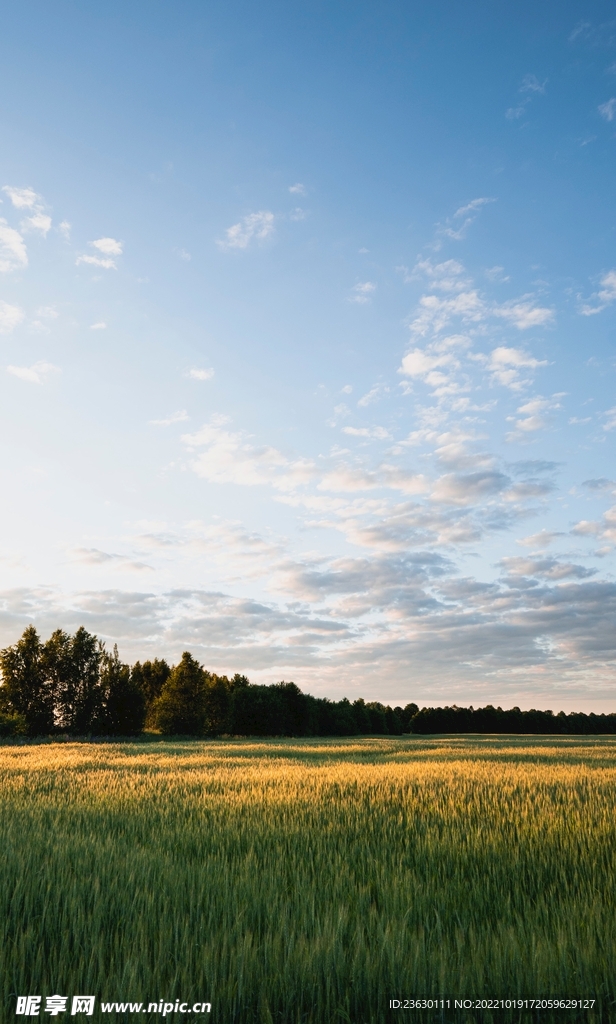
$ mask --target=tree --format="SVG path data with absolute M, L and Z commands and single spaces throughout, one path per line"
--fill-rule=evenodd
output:
M 203 734 L 206 718 L 206 678 L 202 667 L 189 652 L 184 652 L 179 664 L 172 669 L 153 708 L 154 721 L 162 733 L 169 735 L 178 734 L 199 735 Z
M 105 734 L 131 736 L 138 735 L 143 729 L 146 713 L 146 702 L 144 694 L 131 673 L 129 666 L 121 662 L 118 653 L 117 645 L 114 645 L 113 654 L 103 653 L 101 667 L 102 706 L 99 720 L 94 723 L 95 731 Z
M 154 724 L 154 707 L 171 672 L 171 668 L 165 660 L 156 658 L 152 661 L 148 660 L 143 663 L 136 662 L 131 669 L 131 679 L 141 690 L 145 698 L 146 716 L 145 724 L 149 726 Z
M 229 730 L 231 699 L 230 683 L 226 676 L 220 677 L 214 674 L 204 673 L 205 679 L 204 706 L 204 732 L 209 735 L 216 736 Z
M 19 641 L 13 646 L 0 651 L 0 667 L 2 671 L 2 685 L 0 689 L 0 708 L 11 717 L 15 715 L 22 716 L 28 735 L 44 735 L 52 732 L 54 725 L 54 698 L 53 687 L 45 671 L 43 655 L 43 647 L 35 627 L 31 625 L 25 629 Z
M 96 636 L 88 633 L 84 627 L 80 627 L 72 637 L 60 629 L 55 631 L 44 646 L 43 659 L 47 676 L 50 679 L 55 699 L 57 724 L 68 732 L 78 735 L 90 734 L 101 719 L 104 709 L 104 695 L 100 677 L 100 669 L 104 648 Z

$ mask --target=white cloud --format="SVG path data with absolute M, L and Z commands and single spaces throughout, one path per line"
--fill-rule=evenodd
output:
M 248 215 L 239 222 L 225 230 L 226 238 L 217 242 L 218 246 L 223 249 L 246 249 L 253 240 L 262 241 L 271 235 L 274 230 L 274 214 L 270 211 L 261 211 Z
M 541 549 L 550 545 L 554 540 L 563 535 L 560 533 L 543 529 L 537 533 L 517 540 L 516 543 L 522 546 L 537 549 Z
M 519 91 L 520 93 L 529 92 L 543 94 L 545 93 L 545 89 L 548 80 L 546 78 L 542 84 L 534 74 L 526 74 L 523 79 Z
M 551 323 L 555 317 L 552 309 L 534 305 L 526 295 L 520 299 L 511 300 L 493 308 L 493 315 L 505 319 L 519 330 L 523 330 Z
M 106 269 L 117 269 L 115 260 L 110 257 L 122 255 L 123 249 L 123 244 L 115 239 L 107 237 L 104 237 L 87 243 L 104 255 L 102 257 L 94 255 L 81 254 L 76 261 L 76 265 L 85 264 L 96 266 Z
M 76 265 L 87 264 L 101 267 L 105 269 L 117 269 L 115 261 L 109 258 L 102 258 L 85 254 L 78 257 L 76 261 Z
M 604 274 L 600 280 L 601 289 L 591 297 L 591 301 L 595 302 L 595 305 L 585 304 L 580 309 L 581 315 L 590 316 L 601 312 L 616 300 L 616 269 L 611 269 Z
M 150 425 L 163 426 L 168 426 L 175 423 L 187 421 L 189 418 L 188 414 L 186 410 L 179 410 L 166 418 L 158 420 L 149 420 Z
M 289 214 L 289 218 L 291 221 L 298 222 L 306 219 L 307 213 L 302 207 L 297 207 Z
M 488 369 L 492 375 L 493 382 L 514 390 L 520 390 L 529 380 L 520 378 L 520 371 L 526 369 L 534 370 L 538 367 L 548 365 L 546 360 L 538 360 L 523 350 L 504 346 L 499 346 L 491 352 L 488 361 Z
M 39 212 L 21 221 L 20 228 L 25 231 L 37 231 L 45 237 L 49 231 L 52 225 L 52 220 L 49 215 Z
M 102 238 L 89 242 L 89 244 L 100 252 L 107 256 L 120 256 L 123 252 L 123 243 L 111 237 L 102 237 Z
M 541 396 L 536 396 L 518 407 L 517 412 L 519 419 L 512 418 L 515 424 L 515 430 L 507 436 L 507 440 L 512 441 L 542 429 L 547 425 L 544 416 L 545 412 L 561 409 L 560 403 L 554 399 L 546 399 Z
M 292 194 L 295 194 L 305 196 L 306 194 L 306 190 L 305 186 L 301 183 L 297 183 L 289 187 L 288 191 Z
M 9 197 L 14 207 L 18 209 L 33 209 L 41 202 L 41 197 L 35 191 L 30 188 L 17 188 L 9 186 L 3 186 L 2 189 Z
M 606 121 L 611 122 L 613 121 L 616 114 L 616 98 L 612 98 L 597 107 L 600 114 Z
M 375 283 L 369 281 L 356 284 L 352 290 L 353 294 L 349 299 L 350 302 L 361 304 L 364 304 L 370 301 L 371 295 L 375 292 L 377 287 Z
M 97 322 L 90 325 L 90 330 L 103 330 L 107 328 L 107 324 L 106 323 L 101 321 L 102 322 Z
M 30 367 L 22 367 L 11 365 L 7 366 L 7 372 L 29 383 L 42 384 L 51 373 L 58 372 L 58 368 L 52 364 L 42 361 L 38 361 Z
M 70 222 L 63 220 L 58 226 L 58 230 L 67 242 L 70 238 L 71 226 Z
M 360 407 L 365 407 L 380 399 L 383 396 L 389 393 L 389 387 L 380 383 L 377 383 L 365 394 L 358 400 L 357 405 Z
M 16 306 L 11 305 L 0 299 L 0 334 L 7 334 L 12 332 L 24 319 L 24 314 L 23 310 Z
M 178 258 L 185 262 L 189 262 L 192 258 L 191 253 L 184 249 L 176 249 L 172 251 L 174 251 Z
M 522 117 L 526 110 L 526 106 L 522 105 L 521 106 L 513 107 L 508 108 L 505 113 L 505 117 L 510 120 L 516 120 Z
M 486 305 L 475 290 L 461 292 L 454 297 L 442 299 L 435 295 L 425 295 L 421 297 L 417 316 L 411 322 L 409 326 L 412 333 L 418 336 L 425 336 L 431 332 L 438 335 L 454 317 L 458 317 L 464 322 L 479 322 L 485 318 L 488 311 Z
M 464 216 L 481 208 L 482 206 L 497 201 L 493 198 L 487 197 L 481 197 L 473 200 L 461 207 L 454 213 L 454 217 L 457 218 Z
M 8 226 L 5 219 L 0 218 L 0 273 L 7 273 L 28 265 L 28 261 L 27 250 L 22 236 L 17 230 Z
M 450 353 L 440 354 L 433 354 L 429 351 L 417 348 L 405 355 L 402 360 L 402 364 L 398 372 L 408 377 L 425 379 L 428 374 L 433 370 L 439 367 L 449 366 L 454 362 L 454 358 Z
M 452 259 L 434 265 L 430 259 L 424 259 L 417 262 L 411 274 L 405 267 L 396 268 L 403 272 L 405 283 L 411 281 L 421 274 L 425 275 L 430 281 L 432 287 L 445 292 L 459 292 L 469 287 L 470 281 L 464 277 L 465 268 L 459 261 Z
M 351 394 L 353 390 L 353 389 L 352 385 L 345 385 L 341 390 L 342 395 L 343 394 Z
M 314 463 L 305 459 L 291 460 L 276 449 L 270 446 L 257 447 L 249 443 L 249 436 L 242 432 L 232 432 L 225 428 L 229 420 L 226 416 L 216 415 L 196 433 L 182 436 L 182 440 L 190 452 L 198 452 L 192 462 L 192 468 L 198 475 L 211 482 L 222 483 L 232 483 L 244 486 L 271 484 L 278 490 L 290 491 L 314 477 Z
M 381 426 L 377 426 L 370 428 L 357 428 L 348 426 L 342 428 L 342 432 L 348 435 L 360 437 L 381 439 L 382 440 L 391 438 L 391 436 L 387 430 Z
M 192 379 L 202 381 L 206 381 L 212 379 L 215 371 L 211 368 L 203 369 L 193 368 L 188 372 L 187 376 Z

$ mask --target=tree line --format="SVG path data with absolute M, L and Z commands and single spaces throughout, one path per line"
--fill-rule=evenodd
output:
M 43 643 L 34 627 L 28 626 L 17 643 L 0 651 L 0 735 L 137 736 L 146 729 L 166 735 L 216 736 L 225 735 L 268 736 L 337 736 L 454 733 L 541 733 L 546 734 L 616 733 L 616 715 L 554 714 L 550 711 L 469 707 L 419 708 L 415 703 L 393 707 L 360 699 L 334 701 L 305 694 L 292 681 L 258 686 L 237 672 L 231 679 L 208 671 L 187 651 L 173 667 L 161 658 L 128 665 L 122 662 L 115 644 L 111 654 L 100 640 L 81 627 L 72 636 L 59 628 Z

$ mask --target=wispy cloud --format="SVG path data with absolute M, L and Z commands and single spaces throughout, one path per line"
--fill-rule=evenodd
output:
M 369 302 L 377 287 L 375 283 L 368 281 L 367 282 L 359 283 L 354 286 L 352 290 L 352 294 L 348 301 L 359 304 L 365 304 Z
M 193 368 L 188 371 L 187 376 L 193 380 L 204 381 L 212 379 L 215 372 L 213 368 Z
M 262 241 L 273 235 L 275 217 L 271 211 L 260 211 L 248 215 L 237 223 L 226 229 L 224 240 L 218 240 L 217 245 L 223 250 L 238 249 L 243 250 L 247 249 L 252 241 Z
M 6 273 L 26 267 L 28 263 L 27 249 L 22 236 L 17 230 L 9 226 L 4 218 L 0 218 L 0 273 Z
M 179 422 L 187 421 L 189 418 L 188 414 L 186 410 L 179 410 L 162 419 L 154 419 L 149 421 L 150 425 L 163 426 L 169 426 Z
M 616 115 L 616 98 L 610 98 L 609 100 L 598 106 L 598 110 L 601 116 L 608 122 L 612 122 Z
M 50 216 L 44 212 L 44 199 L 31 188 L 18 188 L 10 186 L 3 186 L 2 190 L 8 195 L 14 207 L 20 210 L 31 210 L 32 214 L 22 220 L 20 226 L 22 231 L 37 231 L 45 237 L 53 224 Z
M 530 296 L 523 296 L 519 299 L 515 299 L 493 307 L 493 315 L 506 320 L 519 330 L 526 330 L 533 327 L 543 326 L 552 323 L 554 319 L 554 311 L 549 308 L 536 305 Z
M 43 361 L 39 361 L 28 367 L 23 367 L 12 365 L 7 366 L 7 372 L 26 382 L 41 385 L 52 374 L 59 371 L 57 367 L 50 363 Z
M 107 324 L 105 322 L 101 321 L 100 322 L 96 322 L 90 325 L 90 330 L 103 330 L 107 328 Z
M 616 269 L 611 269 L 604 274 L 600 280 L 600 289 L 591 296 L 590 300 L 582 305 L 579 310 L 582 316 L 591 316 L 600 313 L 609 306 L 616 300 Z
M 545 428 L 546 424 L 545 414 L 550 411 L 559 410 L 561 406 L 557 398 L 546 399 L 541 395 L 530 399 L 518 407 L 517 412 L 518 418 L 510 417 L 510 421 L 514 422 L 515 429 L 507 435 L 507 441 L 514 441 Z
M 0 299 L 0 334 L 7 334 L 12 332 L 24 319 L 25 314 L 21 308 L 7 303 Z
M 487 367 L 492 376 L 493 382 L 502 386 L 507 387 L 514 391 L 518 391 L 530 382 L 530 378 L 522 376 L 523 371 L 534 370 L 539 367 L 547 365 L 547 360 L 538 360 L 529 353 L 520 349 L 504 346 L 499 346 L 492 351 L 488 359 Z
M 305 186 L 301 183 L 297 183 L 289 187 L 288 191 L 292 194 L 296 194 L 298 195 L 305 196 L 306 194 L 306 190 Z
M 102 255 L 81 254 L 76 261 L 76 265 L 86 264 L 98 266 L 104 269 L 118 269 L 114 258 L 123 254 L 123 243 L 111 237 L 103 237 L 87 243 L 98 251 Z

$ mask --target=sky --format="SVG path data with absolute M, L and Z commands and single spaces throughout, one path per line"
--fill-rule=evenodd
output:
M 247 674 L 253 683 L 292 680 L 313 695 L 409 703 L 616 711 L 616 248 L 616 17 L 608 3 L 546 3 L 270 0 L 134 0 L 133 4 L 27 0 L 3 10 L 0 37 L 0 645 L 12 644 L 30 622 L 42 635 L 83 625 L 130 661 L 192 652 L 210 671 Z

